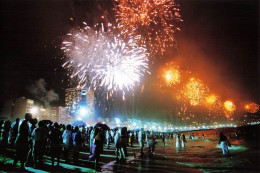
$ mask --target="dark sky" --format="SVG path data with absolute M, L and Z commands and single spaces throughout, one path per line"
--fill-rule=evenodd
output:
M 179 46 L 180 59 L 190 70 L 199 73 L 201 78 L 207 81 L 211 87 L 217 90 L 220 86 L 223 93 L 229 88 L 237 93 L 242 93 L 246 98 L 259 103 L 259 37 L 258 39 L 259 21 L 258 14 L 259 5 L 257 0 L 182 0 L 181 7 L 181 14 L 184 21 L 181 26 L 182 31 L 178 34 L 177 39 Z M 94 0 L 39 0 L 35 1 L 31 0 L 1 0 L 0 4 L 1 12 L 0 16 L 1 24 L 0 28 L 1 34 L 1 61 L 0 76 L 1 102 L 7 99 L 21 96 L 32 97 L 25 88 L 31 85 L 40 78 L 44 78 L 47 83 L 47 89 L 52 89 L 60 95 L 60 103 L 64 105 L 64 89 L 67 85 L 61 82 L 65 78 L 64 71 L 61 67 L 62 63 L 60 59 L 62 55 L 60 48 L 63 36 L 71 30 L 74 26 L 83 21 L 93 22 L 95 14 L 98 13 L 97 6 Z M 102 1 L 108 9 L 112 6 L 109 0 Z M 216 82 L 222 82 L 221 86 L 216 85 Z M 73 23 L 69 18 L 74 18 Z

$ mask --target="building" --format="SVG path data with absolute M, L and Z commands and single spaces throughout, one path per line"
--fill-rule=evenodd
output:
M 68 110 L 64 107 L 58 107 L 57 110 L 57 122 L 60 124 L 67 124 L 71 123 L 71 116 L 69 114 Z
M 87 108 L 88 112 L 88 116 L 89 118 L 93 118 L 95 114 L 95 108 L 94 103 L 95 99 L 94 95 L 94 91 L 90 90 L 88 91 L 84 89 L 76 88 L 70 88 L 65 90 L 65 107 L 69 112 L 72 118 L 76 119 L 77 116 L 79 116 L 81 108 Z
M 16 99 L 11 99 L 4 102 L 3 110 L 2 110 L 0 118 L 1 119 L 8 120 L 6 119 L 13 121 L 17 118 L 23 119 L 25 114 L 25 113 L 30 112 L 32 108 L 34 105 L 34 101 L 30 99 L 26 99 L 25 97 L 20 97 Z

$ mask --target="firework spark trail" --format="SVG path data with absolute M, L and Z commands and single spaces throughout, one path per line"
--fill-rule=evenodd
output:
M 123 90 L 121 91 L 132 89 L 136 84 L 140 82 L 140 77 L 144 75 L 148 70 L 148 62 L 146 48 L 137 45 L 136 40 L 140 37 L 129 35 L 129 39 L 122 39 L 120 34 L 117 34 L 117 28 L 109 24 L 106 32 L 102 24 L 101 28 L 97 25 L 92 29 L 86 25 L 83 29 L 77 30 L 71 33 L 69 33 L 67 39 L 63 43 L 64 46 L 61 48 L 64 52 L 68 60 L 64 63 L 63 67 L 71 71 L 71 79 L 77 78 L 79 83 L 78 87 L 90 87 L 94 88 L 98 86 L 102 86 L 107 90 L 111 91 Z
M 166 50 L 166 48 L 172 46 L 176 44 L 175 39 L 175 32 L 181 29 L 177 26 L 182 20 L 179 11 L 179 4 L 176 3 L 175 0 L 117 0 L 117 5 L 115 9 L 120 28 L 123 34 L 127 36 L 129 34 L 137 35 L 141 35 L 139 42 L 142 45 L 148 45 L 150 53 L 154 56 L 158 54 L 163 54 Z

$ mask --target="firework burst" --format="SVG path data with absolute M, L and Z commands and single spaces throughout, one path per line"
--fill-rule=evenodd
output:
M 190 80 L 185 87 L 184 92 L 183 90 L 184 97 L 188 99 L 191 105 L 196 106 L 203 102 L 205 100 L 209 93 L 209 89 L 206 84 L 205 84 L 200 80 L 199 79 L 191 78 Z
M 228 100 L 224 102 L 224 111 L 227 118 L 229 118 L 234 112 L 235 110 L 236 112 L 236 107 L 234 103 L 232 101 Z
M 167 47 L 175 45 L 175 31 L 180 30 L 177 26 L 182 20 L 179 11 L 179 5 L 173 0 L 116 0 L 117 4 L 115 9 L 120 28 L 123 34 L 127 36 L 130 34 L 137 35 L 141 35 L 139 42 L 142 46 L 147 44 L 149 46 L 149 50 L 152 55 L 163 54 Z
M 171 69 L 164 70 L 164 72 L 163 76 L 165 80 L 167 86 L 172 86 L 180 83 L 180 71 L 176 68 L 169 68 Z
M 259 111 L 259 105 L 255 103 L 250 103 L 245 105 L 245 109 L 246 111 L 251 113 L 255 113 Z
M 103 25 L 99 26 L 97 25 L 91 28 L 85 23 L 85 27 L 68 34 L 65 42 L 64 40 L 62 49 L 65 53 L 67 60 L 62 66 L 70 71 L 70 76 L 72 79 L 76 78 L 78 82 L 78 87 L 90 87 L 94 88 L 100 86 L 109 91 L 126 90 L 132 89 L 136 84 L 140 82 L 140 77 L 148 71 L 148 63 L 146 49 L 145 47 L 139 46 L 135 43 L 139 36 L 135 36 L 129 35 L 129 39 L 125 40 L 121 39 L 121 35 L 117 33 L 117 28 L 109 24 L 105 32 Z

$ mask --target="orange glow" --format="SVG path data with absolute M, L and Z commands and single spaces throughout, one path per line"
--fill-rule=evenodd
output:
M 186 86 L 184 92 L 183 92 L 185 97 L 189 100 L 190 104 L 194 106 L 198 105 L 205 100 L 208 95 L 209 91 L 209 89 L 206 84 L 204 84 L 201 80 L 193 78 L 192 77 Z
M 224 105 L 225 111 L 224 111 L 226 116 L 227 116 L 228 119 L 229 117 L 229 116 L 233 114 L 236 109 L 236 107 L 232 101 L 227 100 L 227 101 L 224 102 Z
M 245 105 L 245 109 L 246 111 L 251 113 L 255 113 L 259 111 L 259 105 L 255 103 L 250 103 Z
M 215 95 L 211 95 L 207 97 L 206 100 L 207 103 L 212 104 L 216 102 L 217 98 Z
M 170 86 L 173 85 L 180 83 L 180 74 L 179 70 L 175 69 L 171 69 L 166 71 L 165 70 L 164 76 L 166 83 L 166 84 Z

